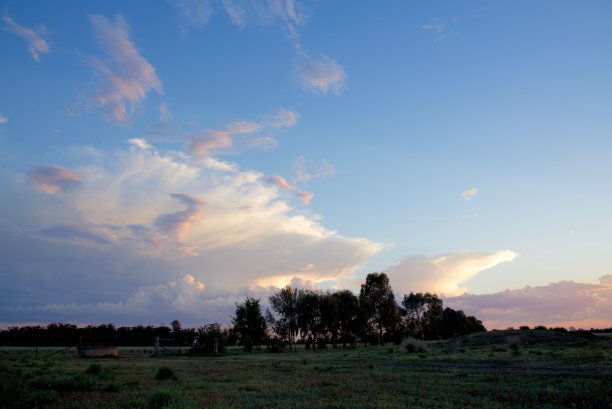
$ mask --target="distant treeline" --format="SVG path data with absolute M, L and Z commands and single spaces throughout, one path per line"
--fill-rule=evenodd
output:
M 486 331 L 481 321 L 458 310 L 443 307 L 443 301 L 434 293 L 411 293 L 404 296 L 400 304 L 397 303 L 388 278 L 384 273 L 368 274 L 358 296 L 347 290 L 328 292 L 286 287 L 272 294 L 269 299 L 270 309 L 262 312 L 259 299 L 245 298 L 244 302 L 237 304 L 231 326 L 224 329 L 217 323 L 205 325 L 198 328 L 182 328 L 180 321 L 176 320 L 169 325 L 151 326 L 117 327 L 113 324 L 93 325 L 80 328 L 73 324 L 55 323 L 45 326 L 11 327 L 0 332 L 0 346 L 76 346 L 81 339 L 115 339 L 118 346 L 152 346 L 156 337 L 173 340 L 174 346 L 187 346 L 206 351 L 211 350 L 213 344 L 218 344 L 223 349 L 225 345 L 239 345 L 248 351 L 264 345 L 269 349 L 282 350 L 287 343 L 290 349 L 293 344 L 300 343 L 309 348 L 343 345 L 398 343 L 408 336 L 426 340 L 446 339 L 467 334 Z M 589 332 L 612 332 L 611 328 Z M 549 328 L 558 331 L 568 331 L 564 328 Z M 542 325 L 535 330 L 547 330 Z

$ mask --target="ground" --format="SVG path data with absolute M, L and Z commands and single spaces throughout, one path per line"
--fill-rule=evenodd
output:
M 57 348 L 39 349 L 38 356 L 33 348 L 0 348 L 0 408 L 48 407 L 53 408 L 231 408 L 531 408 L 612 408 L 612 337 L 585 339 L 549 331 L 502 331 L 476 335 L 438 342 L 411 342 L 412 348 L 401 345 L 379 347 L 274 353 L 258 352 L 247 354 L 234 350 L 219 356 L 178 356 L 151 357 L 151 348 L 122 348 L 118 359 L 78 359 L 73 349 L 50 356 Z

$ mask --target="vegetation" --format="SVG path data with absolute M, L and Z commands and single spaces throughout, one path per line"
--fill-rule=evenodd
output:
M 36 359 L 35 348 L 0 348 L 0 408 L 7 408 L 244 408 L 500 408 L 544 407 L 550 409 L 573 407 L 612 409 L 612 338 L 603 336 L 587 337 L 578 333 L 544 330 L 508 330 L 473 334 L 440 341 L 406 340 L 402 346 L 362 347 L 351 349 L 332 348 L 308 351 L 301 345 L 296 351 L 279 354 L 260 352 L 244 353 L 241 348 L 230 348 L 227 353 L 215 356 L 188 356 L 151 357 L 151 348 L 121 348 L 119 359 L 78 359 L 74 349 L 48 356 L 61 348 L 48 348 Z M 162 367 L 167 367 L 174 376 L 162 381 L 155 379 Z M 513 353 L 513 336 L 521 354 Z M 409 344 L 415 345 L 415 352 L 409 352 Z

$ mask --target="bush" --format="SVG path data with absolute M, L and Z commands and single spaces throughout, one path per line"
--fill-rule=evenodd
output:
M 163 366 L 159 368 L 155 377 L 157 380 L 161 380 L 176 379 L 176 377 L 172 369 L 166 366 Z
M 409 337 L 404 342 L 404 346 L 405 348 L 408 353 L 417 353 L 415 352 L 422 353 L 427 352 L 428 349 L 424 341 L 419 340 Z
M 98 363 L 94 363 L 90 365 L 89 366 L 85 371 L 86 374 L 97 375 L 100 373 L 101 368 L 99 364 Z

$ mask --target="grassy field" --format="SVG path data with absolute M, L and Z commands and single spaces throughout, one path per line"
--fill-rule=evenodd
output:
M 532 408 L 612 408 L 612 338 L 604 337 L 588 340 L 549 331 L 503 331 L 475 335 L 444 341 L 412 344 L 415 352 L 409 352 L 405 346 L 396 346 L 275 353 L 256 352 L 248 355 L 235 350 L 221 356 L 192 357 L 184 355 L 152 358 L 150 348 L 122 348 L 117 359 L 80 359 L 70 350 L 48 357 L 55 349 L 40 349 L 36 360 L 34 349 L 6 348 L 0 349 L 0 408 L 33 408 L 37 407 L 68 408 L 274 408 Z

